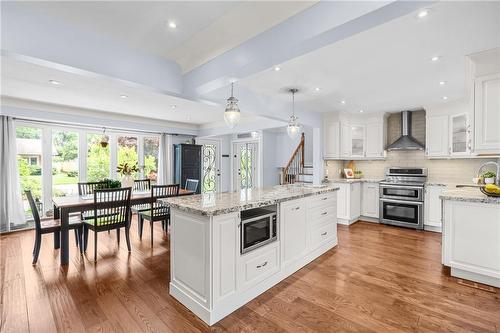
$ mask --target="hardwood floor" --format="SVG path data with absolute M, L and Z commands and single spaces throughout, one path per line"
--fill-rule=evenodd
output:
M 152 332 L 365 332 L 500 332 L 500 289 L 494 289 L 490 292 L 458 284 L 440 264 L 441 248 L 441 235 L 363 222 L 359 222 L 349 227 L 339 226 L 339 246 L 338 246 L 210 328 L 168 294 L 169 267 L 169 239 L 162 235 L 160 224 L 156 224 L 154 248 L 150 249 L 147 229 L 142 242 L 138 240 L 135 221 L 131 231 L 132 253 L 128 254 L 123 236 L 120 246 L 116 246 L 116 234 L 99 233 L 99 257 L 96 265 L 92 262 L 93 242 L 89 242 L 88 255 L 80 257 L 71 241 L 70 263 L 66 269 L 59 266 L 59 252 L 53 250 L 51 236 L 45 236 L 37 266 L 30 265 L 34 231 L 29 231 L 0 236 L 1 332 L 101 332 L 105 331 Z

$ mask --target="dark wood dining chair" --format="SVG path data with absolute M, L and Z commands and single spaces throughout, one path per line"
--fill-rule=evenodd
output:
M 152 185 L 151 190 L 151 200 L 149 204 L 149 209 L 145 211 L 139 213 L 138 224 L 138 230 L 140 239 L 142 239 L 142 236 L 144 220 L 150 221 L 151 237 L 151 248 L 153 245 L 153 230 L 154 222 L 161 221 L 163 229 L 165 230 L 169 221 L 170 217 L 170 211 L 169 207 L 160 203 L 156 203 L 158 199 L 163 198 L 178 196 L 180 187 L 179 184 L 174 184 L 170 185 Z
M 97 237 L 98 233 L 104 231 L 117 230 L 117 242 L 120 243 L 120 232 L 121 228 L 125 228 L 125 234 L 127 243 L 128 251 L 131 251 L 129 232 L 130 224 L 130 208 L 131 188 L 120 188 L 118 189 L 96 189 L 94 192 L 94 200 L 93 219 L 84 219 L 83 230 L 83 250 L 86 251 L 87 247 L 89 230 L 94 231 L 94 262 L 97 262 Z
M 56 249 L 60 248 L 60 241 L 61 223 L 59 219 L 53 219 L 41 221 L 37 206 L 33 197 L 31 191 L 25 191 L 32 213 L 35 224 L 35 240 L 33 252 L 33 259 L 32 264 L 36 264 L 39 256 L 41 245 L 42 235 L 52 233 L 54 237 L 54 248 Z M 68 223 L 69 223 L 68 228 L 74 229 L 77 245 L 82 253 L 82 227 L 83 225 L 80 216 L 70 216 Z
M 194 192 L 196 192 L 198 188 L 199 182 L 199 180 L 195 179 L 186 179 L 185 185 L 185 189 Z
M 134 191 L 144 192 L 146 191 L 150 191 L 151 189 L 151 180 L 149 179 L 142 179 L 140 180 L 134 180 Z M 138 214 L 138 213 L 149 209 L 150 207 L 148 203 L 144 204 L 131 205 L 131 209 L 132 213 L 134 213 Z
M 96 189 L 102 189 L 106 188 L 106 182 L 98 181 L 100 182 L 79 182 L 78 185 L 78 191 L 80 196 L 83 196 L 92 195 Z

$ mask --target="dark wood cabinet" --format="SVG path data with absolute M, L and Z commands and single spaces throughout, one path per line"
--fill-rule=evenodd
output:
M 201 145 L 187 144 L 175 144 L 174 147 L 174 168 L 175 166 L 174 175 L 174 181 L 184 188 L 187 179 L 195 179 L 200 181 L 198 188 L 196 193 L 200 193 L 201 189 L 201 153 L 202 147 Z

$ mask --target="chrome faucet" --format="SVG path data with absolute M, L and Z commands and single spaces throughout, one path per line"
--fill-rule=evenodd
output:
M 496 166 L 496 185 L 499 186 L 500 186 L 500 164 L 496 162 L 492 161 L 490 161 L 481 165 L 478 170 L 477 175 L 480 176 L 483 168 L 488 165 L 492 165 Z

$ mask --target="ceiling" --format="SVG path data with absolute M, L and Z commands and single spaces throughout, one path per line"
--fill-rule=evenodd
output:
M 214 58 L 316 3 L 317 1 L 155 1 L 148 2 L 140 1 L 33 1 L 31 2 L 18 2 L 18 6 L 47 15 L 55 19 L 123 42 L 132 47 L 176 61 L 182 68 L 184 73 Z M 175 22 L 177 27 L 173 29 L 168 27 L 168 22 Z
M 221 108 L 168 95 L 142 87 L 130 86 L 124 83 L 110 78 L 89 74 L 77 74 L 64 71 L 7 57 L 2 57 L 2 74 L 1 78 L 2 88 L 2 96 L 6 96 L 37 101 L 116 113 L 166 121 L 181 122 L 195 124 L 201 124 L 224 120 Z M 49 80 L 59 81 L 59 85 L 50 84 Z M 120 98 L 124 94 L 129 98 Z M 177 106 L 173 110 L 172 105 Z
M 443 96 L 448 97 L 447 101 L 465 97 L 466 63 L 466 55 L 500 46 L 500 2 L 439 2 L 428 8 L 430 12 L 428 16 L 419 20 L 415 13 L 394 20 L 279 65 L 281 69 L 278 73 L 272 68 L 241 80 L 239 83 L 259 94 L 274 96 L 287 100 L 292 98 L 282 91 L 284 87 L 297 87 L 303 90 L 296 95 L 297 102 L 306 110 L 323 112 L 339 110 L 354 112 L 394 111 L 444 103 Z M 442 57 L 435 63 L 430 60 L 435 54 Z M 440 86 L 439 81 L 446 81 L 445 85 Z M 345 105 L 341 104 L 342 99 L 346 101 Z

